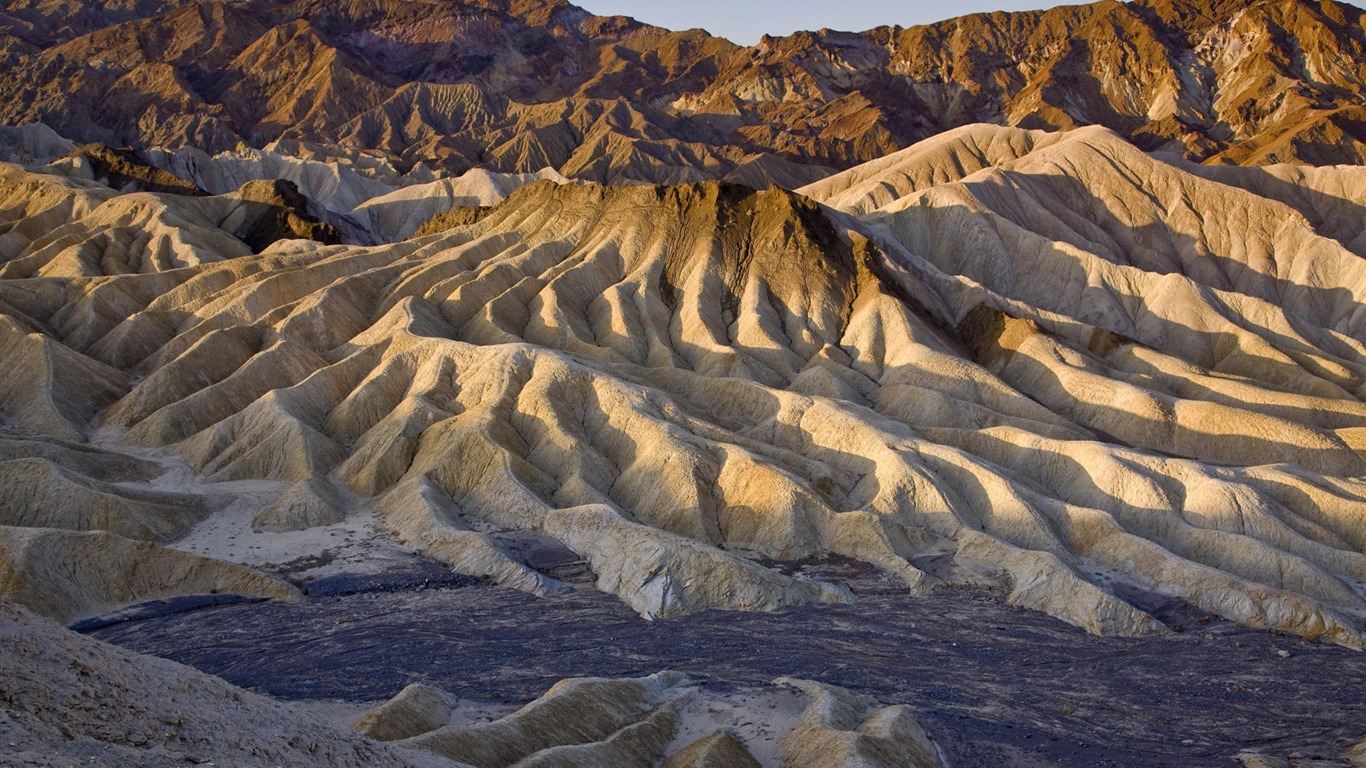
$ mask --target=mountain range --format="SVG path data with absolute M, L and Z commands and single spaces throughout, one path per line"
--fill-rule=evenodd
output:
M 1159 0 L 1107 1 L 1036 12 L 976 14 L 922 27 L 804 32 L 743 48 L 699 30 L 673 32 L 618 17 L 597 17 L 561 0 L 291 0 L 103 0 L 87 3 L 21 0 L 0 11 L 0 123 L 46 122 L 69 139 L 140 149 L 191 146 L 211 153 L 279 141 L 380 153 L 406 170 L 419 164 L 456 174 L 476 166 L 502 172 L 533 172 L 549 167 L 568 177 L 600 182 L 686 183 L 708 179 L 797 187 L 956 127 L 983 121 L 1049 131 L 1100 124 L 1139 146 L 1216 164 L 1360 164 L 1366 135 L 1362 90 L 1366 23 L 1361 10 L 1339 2 Z

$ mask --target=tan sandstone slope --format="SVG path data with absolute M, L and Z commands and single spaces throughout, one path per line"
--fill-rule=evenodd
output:
M 257 483 L 262 527 L 321 524 L 329 487 L 343 491 L 402 542 L 463 570 L 538 593 L 563 588 L 499 542 L 500 531 L 535 531 L 558 539 L 590 563 L 598 585 L 649 617 L 713 607 L 768 610 L 853 597 L 843 585 L 793 578 L 763 563 L 835 554 L 868 562 L 911 591 L 946 583 L 978 585 L 1097 633 L 1140 634 L 1165 630 L 1143 607 L 1158 592 L 1234 620 L 1362 647 L 1366 577 L 1366 265 L 1334 212 L 1352 211 L 1350 170 L 1318 169 L 1310 197 L 1285 194 L 1260 169 L 1206 176 L 1144 154 L 1104 128 L 1053 135 L 977 125 L 821 183 L 801 194 L 710 183 L 674 187 L 529 184 L 473 219 L 394 245 L 359 247 L 283 239 L 260 253 L 213 261 L 165 252 L 187 266 L 103 277 L 74 272 L 0 280 L 4 362 L 37 372 L 0 392 L 0 406 L 22 445 L 94 437 L 93 453 L 162 452 L 160 467 L 184 462 L 201 483 Z M 81 185 L 44 186 L 17 169 L 8 172 L 48 194 L 44 206 L 9 209 L 14 231 L 45 211 L 151 199 L 182 220 L 212 198 L 124 195 Z M 18 525 L 98 528 L 48 512 Z M 71 483 L 73 458 L 57 456 L 51 482 Z M 103 488 L 89 478 L 80 488 L 125 499 L 134 487 Z M 104 225 L 98 207 L 81 219 L 94 237 Z

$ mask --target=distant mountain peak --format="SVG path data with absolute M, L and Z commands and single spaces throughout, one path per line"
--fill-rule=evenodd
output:
M 745 48 L 697 30 L 673 32 L 619 17 L 597 17 L 563 0 L 352 0 L 238 0 L 231 3 L 145 0 L 95 4 L 30 0 L 0 13 L 0 123 L 45 122 L 73 141 L 139 148 L 195 146 L 210 152 L 283 139 L 385 152 L 401 167 L 424 163 L 455 174 L 477 166 L 503 172 L 532 172 L 548 165 L 566 175 L 599 182 L 682 182 L 722 178 L 801 185 L 956 127 L 981 122 L 1052 130 L 1102 124 L 1142 147 L 1214 163 L 1361 164 L 1366 157 L 1366 27 L 1361 9 L 1330 1 L 1108 0 L 1035 12 L 974 14 L 914 28 L 882 27 L 862 33 L 807 30 Z M 413 88 L 453 85 L 472 90 L 457 101 L 414 102 Z

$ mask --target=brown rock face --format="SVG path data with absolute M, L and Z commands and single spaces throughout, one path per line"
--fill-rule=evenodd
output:
M 111 148 L 97 143 L 83 146 L 68 155 L 68 159 L 77 160 L 88 164 L 93 178 L 116 190 L 154 192 L 191 195 L 203 195 L 203 191 L 190 182 L 184 180 L 167 171 L 153 167 L 144 162 L 135 152 Z
M 529 172 L 550 166 L 569 176 L 603 182 L 677 183 L 726 178 L 760 186 L 772 180 L 793 188 L 955 127 L 985 121 L 1038 129 L 1102 124 L 1146 149 L 1171 149 L 1196 160 L 1226 163 L 1361 164 L 1366 121 L 1361 94 L 1366 26 L 1361 10 L 1338 2 L 1179 0 L 1108 1 L 1036 12 L 979 14 L 914 28 L 883 27 L 861 33 L 805 32 L 743 48 L 699 30 L 671 32 L 622 18 L 598 18 L 568 3 L 512 0 L 419 0 L 415 2 L 109 2 L 91 11 L 85 3 L 33 0 L 0 12 L 0 123 L 46 122 L 73 139 L 136 147 L 193 145 L 211 151 L 282 139 L 383 150 L 402 163 L 434 162 L 455 173 L 479 165 L 506 172 Z
M 433 234 L 437 234 L 461 226 L 465 226 L 476 223 L 486 215 L 490 209 L 485 207 L 459 207 L 449 211 L 433 216 L 418 227 L 413 237 L 418 238 Z
M 299 238 L 328 243 L 340 243 L 340 236 L 331 225 L 321 222 L 309 211 L 310 203 L 298 190 L 295 184 L 286 180 L 271 181 L 254 181 L 245 185 L 234 195 L 242 201 L 241 209 L 224 226 L 257 253 L 278 240 L 290 238 Z

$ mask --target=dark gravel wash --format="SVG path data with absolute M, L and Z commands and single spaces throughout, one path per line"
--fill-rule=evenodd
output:
M 766 683 L 781 675 L 812 678 L 872 694 L 884 702 L 913 705 L 954 766 L 1233 766 L 1232 756 L 1243 749 L 1333 757 L 1366 736 L 1366 654 L 1236 626 L 1185 611 L 1184 633 L 1158 639 L 1097 638 L 1041 614 L 1009 607 L 989 593 L 944 589 L 929 597 L 871 596 L 851 605 L 814 606 L 776 615 L 711 611 L 683 618 L 645 622 L 612 597 L 589 591 L 543 599 L 504 589 L 447 584 L 315 597 L 301 604 L 269 603 L 240 604 L 125 622 L 90 632 L 103 640 L 184 663 L 278 698 L 373 700 L 389 697 L 411 682 L 426 681 L 470 699 L 528 701 L 565 676 L 634 676 L 669 668 L 687 672 L 703 684 L 720 688 Z

